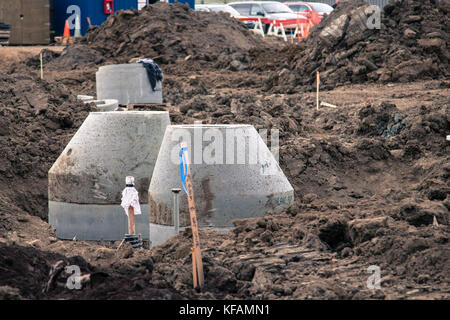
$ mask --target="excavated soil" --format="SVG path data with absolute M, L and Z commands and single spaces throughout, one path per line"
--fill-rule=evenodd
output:
M 312 30 L 311 34 L 304 43 L 297 47 L 284 50 L 283 54 L 288 66 L 278 65 L 277 71 L 271 73 L 266 85 L 273 91 L 290 92 L 300 86 L 311 87 L 315 80 L 316 71 L 320 71 L 322 88 L 333 88 L 339 85 L 354 83 L 377 82 L 383 83 L 394 82 L 406 82 L 422 79 L 445 79 L 449 78 L 450 62 L 449 46 L 450 40 L 450 22 L 448 18 L 450 10 L 450 0 L 438 1 L 432 0 L 418 1 L 412 0 L 392 1 L 385 6 L 378 25 L 375 11 L 370 8 L 368 3 L 362 0 L 350 0 L 343 3 Z
M 248 51 L 255 46 L 264 47 L 265 43 L 259 39 L 241 23 L 224 13 L 208 13 L 200 11 L 191 11 L 188 6 L 178 3 L 171 5 L 164 3 L 158 3 L 147 7 L 140 11 L 132 10 L 124 10 L 110 16 L 101 26 L 93 27 L 85 37 L 75 45 L 69 47 L 58 57 L 50 62 L 49 68 L 65 69 L 70 68 L 75 69 L 79 66 L 94 65 L 105 62 L 112 63 L 127 63 L 130 59 L 138 57 L 151 57 L 160 64 L 174 64 L 187 59 L 191 65 L 213 64 L 217 68 L 227 67 L 240 69 L 246 68 L 249 61 L 248 56 Z
M 298 69 L 289 69 L 290 60 L 276 64 L 268 52 L 281 61 L 287 52 L 300 52 L 297 45 L 280 49 L 280 41 L 257 39 L 238 23 L 224 15 L 191 12 L 181 5 L 170 6 L 161 2 L 138 14 L 134 11 L 113 15 L 104 25 L 93 30 L 81 42 L 68 47 L 61 54 L 44 50 L 45 80 L 39 79 L 38 61 L 36 56 L 19 63 L 1 60 L 0 91 L 0 140 L 2 165 L 0 172 L 0 298 L 9 299 L 208 299 L 450 299 L 449 234 L 450 180 L 449 143 L 444 137 L 449 134 L 450 82 L 444 79 L 399 83 L 364 83 L 369 79 L 338 78 L 320 98 L 339 107 L 316 109 L 314 92 L 308 92 L 313 80 L 282 90 L 269 71 L 284 65 L 283 74 L 298 74 Z M 118 242 L 63 241 L 56 238 L 53 228 L 47 224 L 47 171 L 94 106 L 80 104 L 74 97 L 78 94 L 95 94 L 95 72 L 99 66 L 113 62 L 124 62 L 141 55 L 158 58 L 164 72 L 164 105 L 157 108 L 169 110 L 172 123 L 249 123 L 260 129 L 280 129 L 280 165 L 295 190 L 295 203 L 285 212 L 252 219 L 235 220 L 233 229 L 228 233 L 200 230 L 206 283 L 201 293 L 192 289 L 192 269 L 190 253 L 192 236 L 189 228 L 159 247 L 134 251 L 128 247 L 117 250 Z M 220 51 L 213 46 L 201 48 L 200 43 L 214 43 L 215 34 L 206 29 L 195 39 L 183 31 L 204 26 L 214 27 L 218 19 L 236 33 L 229 39 L 244 37 L 226 51 L 233 57 L 220 58 Z M 82 290 L 70 290 L 64 287 L 70 274 L 64 268 L 71 265 L 79 265 L 82 276 Z M 367 287 L 368 266 L 379 266 L 381 273 L 381 289 L 374 290 Z M 164 19 L 159 17 L 152 25 L 149 20 L 157 13 L 158 17 L 168 16 L 175 22 L 170 34 L 164 34 Z M 132 40 L 132 35 L 145 23 L 152 32 L 142 32 Z M 116 33 L 125 23 L 134 27 L 120 35 Z M 149 36 L 159 37 L 160 46 L 154 45 Z M 444 69 L 443 61 L 435 60 L 439 70 Z M 415 4 L 419 1 L 402 1 L 397 8 L 406 3 Z

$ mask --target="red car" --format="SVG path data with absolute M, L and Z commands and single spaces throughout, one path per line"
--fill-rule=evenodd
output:
M 301 2 L 287 2 L 283 4 L 285 4 L 293 11 L 300 15 L 304 16 L 311 21 L 313 25 L 319 24 L 325 14 L 329 14 L 333 9 L 332 7 L 326 4 L 321 3 Z

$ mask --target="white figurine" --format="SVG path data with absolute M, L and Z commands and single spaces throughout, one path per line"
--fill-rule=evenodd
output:
M 134 177 L 130 176 L 126 176 L 126 186 L 122 193 L 121 205 L 124 209 L 128 217 L 128 224 L 129 234 L 135 234 L 135 226 L 134 215 L 140 215 L 141 211 L 139 201 L 139 196 L 138 191 L 134 188 Z

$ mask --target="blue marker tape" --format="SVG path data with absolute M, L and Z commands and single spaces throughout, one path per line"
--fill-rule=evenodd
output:
M 187 151 L 187 147 L 183 147 L 180 151 L 180 174 L 182 186 L 187 195 L 189 193 L 186 188 L 185 183 L 187 175 L 187 166 L 186 159 L 184 153 L 184 151 Z

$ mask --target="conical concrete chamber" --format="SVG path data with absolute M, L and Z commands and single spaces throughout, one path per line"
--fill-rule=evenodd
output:
M 146 104 L 153 103 L 163 103 L 162 90 L 162 85 L 161 81 L 156 82 L 155 90 L 152 89 L 148 76 L 143 64 L 139 63 L 135 63 L 133 64 L 127 64 L 109 65 L 100 67 L 96 74 L 96 82 L 97 100 L 114 99 L 118 100 L 119 104 L 125 105 L 129 104 L 142 103 Z
M 127 218 L 121 205 L 121 193 L 125 186 L 125 177 L 130 175 L 135 177 L 135 186 L 139 193 L 142 215 L 136 215 L 136 233 L 147 239 L 149 235 L 147 190 L 166 127 L 170 124 L 169 113 L 164 111 L 127 111 L 123 112 L 94 112 L 89 115 L 51 168 L 48 175 L 49 183 L 48 191 L 49 199 L 49 223 L 56 228 L 58 238 L 71 239 L 75 236 L 81 240 L 121 240 L 127 231 Z
M 208 227 L 224 231 L 232 227 L 232 219 L 263 216 L 270 211 L 281 211 L 293 202 L 294 194 L 292 187 L 270 151 L 254 127 L 250 125 L 172 125 L 167 128 L 154 170 L 149 189 L 150 238 L 153 245 L 161 244 L 174 234 L 172 211 L 173 207 L 171 188 L 181 188 L 180 173 L 180 142 L 185 141 L 188 145 L 188 150 L 199 227 Z M 180 227 L 190 225 L 186 193 L 182 191 L 180 198 Z

